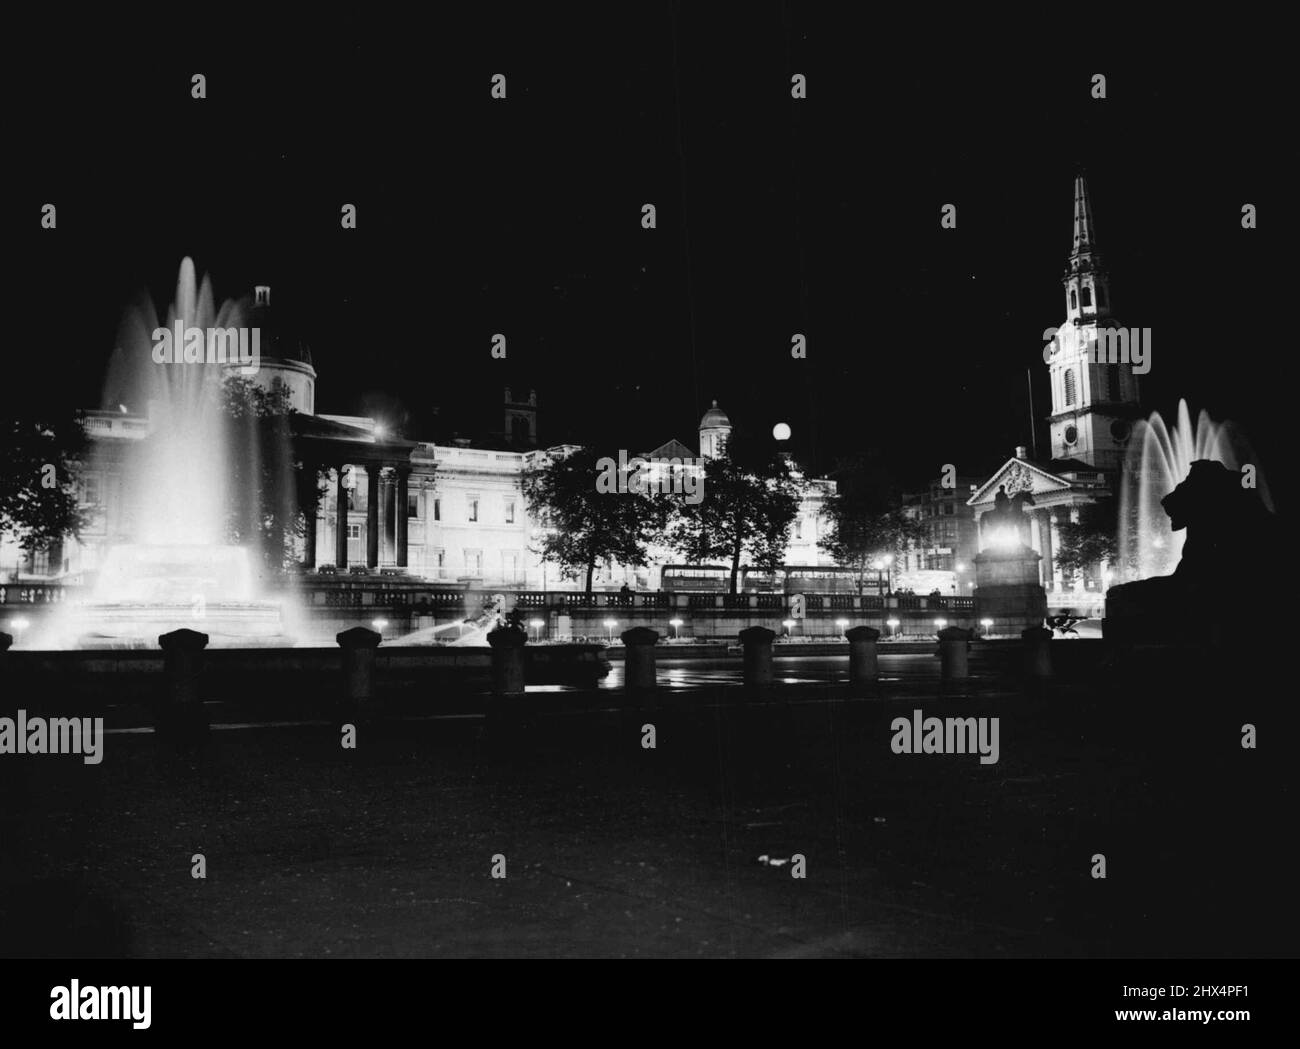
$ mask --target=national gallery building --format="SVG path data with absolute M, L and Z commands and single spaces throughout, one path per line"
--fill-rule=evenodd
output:
M 576 446 L 539 447 L 537 396 L 504 389 L 502 429 L 489 440 L 458 439 L 446 444 L 401 439 L 386 433 L 375 418 L 315 414 L 316 374 L 308 347 L 277 328 L 270 307 L 270 288 L 256 287 L 251 323 L 261 329 L 262 355 L 254 381 L 268 389 L 277 384 L 286 389 L 292 409 L 293 457 L 327 477 L 315 524 L 299 547 L 305 569 L 333 575 L 395 575 L 478 588 L 559 590 L 579 587 L 532 551 L 539 528 L 529 515 L 522 488 L 524 473 L 553 457 L 569 454 Z M 90 518 L 79 539 L 66 541 L 45 554 L 27 555 L 11 543 L 0 551 L 0 581 L 61 579 L 74 585 L 100 565 L 103 552 L 132 535 L 121 466 L 151 430 L 148 415 L 92 410 L 84 423 L 93 447 L 80 483 L 80 499 Z M 806 492 L 784 561 L 789 565 L 831 565 L 817 544 L 825 529 L 822 507 L 835 482 L 805 480 Z M 723 453 L 733 425 L 716 402 L 701 418 L 696 449 L 674 439 L 642 456 L 659 459 L 713 458 Z M 658 589 L 661 566 L 676 559 L 664 550 L 644 570 L 608 565 L 597 571 L 595 587 Z

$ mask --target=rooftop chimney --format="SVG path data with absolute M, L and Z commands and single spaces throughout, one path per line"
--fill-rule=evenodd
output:
M 1027 450 L 1026 446 L 1016 446 L 1016 459 L 1023 460 L 1027 459 Z
M 258 285 L 254 287 L 255 302 L 255 306 L 270 306 L 270 288 L 266 285 Z

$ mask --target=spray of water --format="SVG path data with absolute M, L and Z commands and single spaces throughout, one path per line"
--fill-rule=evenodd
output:
M 1158 411 L 1136 425 L 1127 456 L 1120 487 L 1119 582 L 1170 575 L 1179 564 L 1186 531 L 1171 531 L 1169 519 L 1160 501 L 1189 475 L 1192 462 L 1203 459 L 1220 462 L 1234 472 L 1256 461 L 1247 441 L 1230 422 L 1215 423 L 1203 409 L 1193 425 L 1187 401 L 1180 400 L 1175 424 L 1169 428 Z M 1256 482 L 1262 501 L 1271 511 L 1273 503 L 1261 471 L 1256 473 Z

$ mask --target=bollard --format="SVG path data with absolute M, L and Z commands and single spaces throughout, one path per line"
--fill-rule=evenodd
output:
M 374 681 L 375 652 L 382 639 L 380 634 L 368 628 L 358 626 L 336 634 L 336 641 L 342 651 L 343 712 L 345 717 L 352 717 L 369 720 L 378 713 Z
M 527 636 L 524 631 L 509 627 L 498 627 L 487 634 L 487 640 L 491 648 L 491 689 L 494 696 L 516 696 L 525 693 L 525 649 Z
M 1022 631 L 1024 650 L 1024 674 L 1027 679 L 1045 679 L 1052 677 L 1052 666 L 1050 650 L 1052 631 L 1042 627 L 1031 627 Z
M 179 742 L 196 742 L 206 736 L 209 726 L 198 687 L 198 678 L 202 665 L 202 654 L 209 640 L 209 635 L 183 628 L 159 636 L 158 642 L 164 653 L 164 675 L 166 692 L 157 719 L 157 731 L 161 735 Z
M 765 690 L 772 686 L 774 679 L 772 644 L 776 635 L 774 631 L 762 626 L 753 626 L 740 631 L 738 636 L 743 648 L 743 681 L 748 690 Z
M 968 644 L 973 632 L 970 629 L 953 626 L 943 628 L 938 632 L 941 666 L 941 678 L 945 680 L 964 679 L 968 677 Z
M 878 677 L 877 642 L 880 632 L 871 626 L 862 625 L 846 630 L 845 636 L 849 642 L 849 673 L 850 685 L 858 689 L 866 689 L 874 685 Z
M 649 627 L 639 626 L 628 629 L 620 635 L 625 647 L 625 690 L 631 692 L 652 692 L 657 686 L 655 648 L 659 634 Z

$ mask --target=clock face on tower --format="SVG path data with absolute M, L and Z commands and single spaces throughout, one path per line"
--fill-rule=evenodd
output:
M 1076 427 L 1072 425 L 1066 427 L 1064 431 L 1064 440 L 1067 445 L 1072 445 L 1076 443 L 1078 438 L 1078 432 Z
M 1116 420 L 1110 424 L 1110 432 L 1113 439 L 1118 443 L 1125 443 L 1131 434 L 1132 428 L 1129 422 L 1122 420 Z

